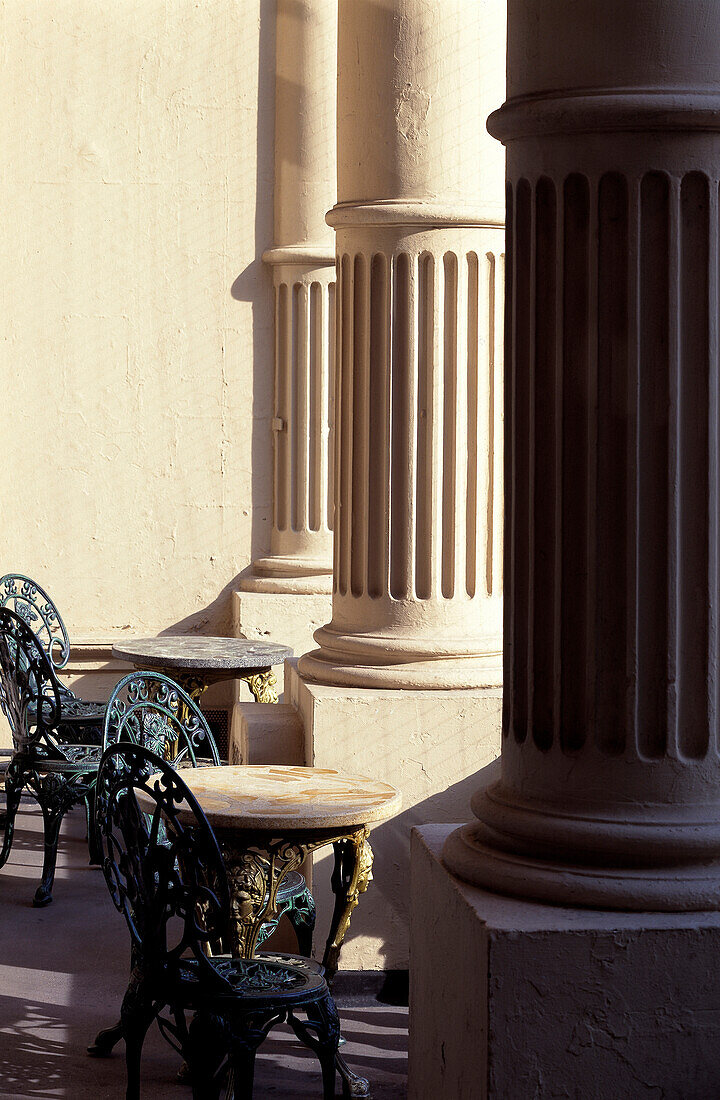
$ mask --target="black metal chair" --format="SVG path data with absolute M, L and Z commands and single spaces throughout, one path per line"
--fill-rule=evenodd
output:
M 219 753 L 206 719 L 198 706 L 180 686 L 164 674 L 150 671 L 131 672 L 117 683 L 108 700 L 103 727 L 103 749 L 121 741 L 142 745 L 176 767 L 197 766 L 203 763 L 217 765 L 221 763 Z
M 122 740 L 138 744 L 155 752 L 175 767 L 200 766 L 207 764 L 219 765 L 221 761 L 207 721 L 198 706 L 178 684 L 164 674 L 148 671 L 137 671 L 129 674 L 117 684 L 108 701 L 103 734 L 103 749 Z M 297 872 L 291 872 L 284 880 L 278 893 L 276 917 L 261 929 L 258 943 L 262 944 L 274 931 L 283 915 L 287 916 L 297 938 L 299 954 L 308 958 L 312 953 L 312 939 L 315 922 L 315 905 L 304 878 Z
M 37 637 L 23 618 L 6 606 L 0 609 L 0 706 L 10 725 L 14 748 L 5 776 L 6 807 L 5 834 L 0 857 L 0 868 L 6 863 L 12 847 L 15 819 L 23 790 L 30 789 L 40 805 L 44 823 L 44 858 L 41 883 L 35 894 L 33 905 L 42 907 L 51 901 L 60 829 L 64 814 L 76 803 L 87 801 L 93 790 L 101 752 L 100 746 L 71 743 L 57 739 L 57 731 L 61 722 L 62 706 L 57 682 L 48 656 Z M 91 858 L 95 855 L 91 833 Z
M 54 602 L 42 587 L 30 578 L 20 574 L 7 574 L 0 578 L 0 607 L 8 607 L 23 619 L 33 631 L 48 656 L 61 704 L 61 717 L 56 733 L 57 740 L 75 744 L 84 743 L 100 745 L 102 741 L 102 731 L 105 703 L 82 700 L 58 679 L 57 673 L 66 666 L 70 655 L 70 644 L 67 629 Z
M 212 1100 L 218 1096 L 229 1071 L 233 1080 L 228 1096 L 251 1098 L 256 1050 L 275 1024 L 287 1020 L 299 1039 L 314 1050 L 321 1061 L 324 1100 L 334 1098 L 335 1062 L 339 1033 L 338 1015 L 318 963 L 269 952 L 248 960 L 210 954 L 225 935 L 231 912 L 227 875 L 217 841 L 201 809 L 176 770 L 157 755 L 138 745 L 118 742 L 104 752 L 97 778 L 97 830 L 104 855 L 103 869 L 114 904 L 127 920 L 133 946 L 133 970 L 121 1011 L 126 1050 L 128 1100 L 139 1098 L 141 1053 L 145 1035 L 160 1006 L 169 1006 L 171 1016 L 160 1023 L 189 1063 L 194 1097 Z M 194 1014 L 188 1027 L 186 1013 Z
M 104 725 L 103 748 L 122 741 L 137 744 L 154 752 L 176 768 L 221 764 L 217 748 L 206 720 L 196 703 L 171 679 L 159 672 L 139 671 L 128 674 L 117 684 L 108 701 Z M 287 876 L 278 893 L 277 916 L 260 931 L 259 943 L 263 943 L 274 931 L 283 915 L 287 915 L 297 937 L 300 954 L 309 957 L 312 950 L 312 937 L 315 921 L 315 905 L 302 874 L 295 872 Z M 123 1035 L 122 1021 L 100 1031 L 88 1049 L 89 1054 L 106 1058 Z

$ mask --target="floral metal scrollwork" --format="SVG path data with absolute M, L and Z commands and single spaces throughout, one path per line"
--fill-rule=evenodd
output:
M 209 757 L 215 765 L 220 763 L 218 751 L 204 716 L 191 698 L 172 680 L 159 672 L 133 672 L 119 682 L 108 701 L 104 735 L 105 745 L 126 740 L 144 746 L 167 760 L 196 764 L 198 756 Z
M 247 676 L 241 678 L 246 681 L 252 694 L 257 702 L 278 704 L 277 683 L 276 677 L 272 669 L 268 671 Z

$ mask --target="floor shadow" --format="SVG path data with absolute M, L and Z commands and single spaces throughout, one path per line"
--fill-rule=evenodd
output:
M 65 1057 L 65 1040 L 68 1012 L 38 1001 L 28 1001 L 0 995 L 0 1086 L 7 1095 L 17 1096 L 22 1095 L 43 1098 L 56 1098 L 63 1082 Z

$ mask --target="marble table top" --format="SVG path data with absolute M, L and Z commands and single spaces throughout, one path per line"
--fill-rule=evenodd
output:
M 330 769 L 280 765 L 232 765 L 183 770 L 182 777 L 198 801 L 213 827 L 240 829 L 266 829 L 291 830 L 358 826 L 386 819 L 400 810 L 401 794 L 391 785 L 363 776 L 349 775 Z
M 282 663 L 285 659 L 293 656 L 292 649 L 283 645 L 236 638 L 186 635 L 169 635 L 149 638 L 132 638 L 113 645 L 112 656 L 149 668 L 170 668 L 191 670 L 234 671 L 266 669 Z

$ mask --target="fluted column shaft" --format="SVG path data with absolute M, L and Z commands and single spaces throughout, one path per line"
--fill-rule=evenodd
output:
M 713 4 L 588 2 L 580 10 L 568 0 L 510 2 L 509 101 L 490 119 L 489 128 L 508 145 L 508 270 L 506 425 L 507 444 L 505 666 L 502 780 L 473 799 L 476 821 L 448 842 L 445 862 L 462 876 L 496 889 L 560 902 L 644 909 L 717 908 L 720 903 L 719 605 L 719 438 L 718 379 L 720 127 L 720 12 Z M 562 57 L 556 52 L 560 26 L 564 33 Z
M 327 218 L 337 231 L 338 287 L 335 489 L 335 553 L 332 622 L 315 633 L 320 649 L 300 659 L 301 674 L 321 682 L 386 687 L 472 687 L 498 683 L 501 675 L 502 509 L 502 319 L 504 274 L 500 162 L 480 132 L 480 97 L 494 77 L 504 28 L 500 10 L 489 23 L 487 7 L 459 0 L 433 7 L 419 0 L 339 6 L 339 203 Z M 462 78 L 446 62 L 451 57 Z
M 332 233 L 325 222 L 325 214 L 336 198 L 335 132 L 337 0 L 277 0 L 276 43 L 275 246 L 262 257 L 272 267 L 275 292 L 275 363 L 273 516 L 270 556 L 254 562 L 254 576 L 243 580 L 242 588 L 263 591 L 330 592 L 332 568 L 332 502 L 330 448 L 335 338 L 335 257 Z

